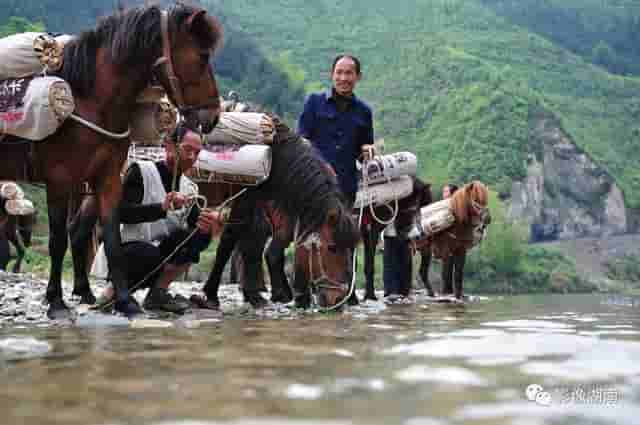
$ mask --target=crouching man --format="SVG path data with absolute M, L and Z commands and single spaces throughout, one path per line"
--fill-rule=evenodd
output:
M 150 288 L 143 305 L 146 310 L 160 310 L 181 314 L 190 307 L 187 299 L 173 298 L 168 291 L 169 287 L 176 278 L 188 270 L 191 265 L 199 262 L 200 253 L 209 245 L 213 236 L 220 235 L 223 225 L 222 218 L 217 211 L 201 210 L 192 202 L 198 187 L 184 174 L 192 168 L 202 147 L 201 135 L 183 126 L 179 126 L 165 141 L 166 160 L 157 162 L 139 161 L 130 164 L 123 182 L 123 197 L 120 205 L 121 233 L 124 254 L 127 259 L 127 279 L 131 292 L 144 288 Z M 102 256 L 103 266 L 97 257 L 91 274 L 100 276 L 106 262 Z M 113 288 L 108 288 L 97 304 L 107 303 L 113 298 Z M 174 183 L 178 191 L 172 191 Z

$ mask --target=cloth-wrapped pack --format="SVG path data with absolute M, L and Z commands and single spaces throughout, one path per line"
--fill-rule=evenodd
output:
M 161 144 L 165 136 L 173 132 L 177 124 L 177 110 L 171 103 L 167 97 L 163 88 L 156 86 L 148 87 L 136 100 L 136 107 L 133 112 L 130 121 L 130 139 L 133 143 L 147 145 L 157 145 Z
M 149 161 L 155 161 L 153 162 L 161 161 L 166 159 L 166 152 L 164 146 L 158 145 L 141 145 L 136 143 L 132 143 L 129 148 L 126 165 L 127 168 L 131 163 L 144 160 Z
M 195 180 L 205 180 L 211 182 L 222 182 L 246 185 L 258 185 L 267 179 L 270 175 L 272 156 L 270 147 L 265 145 L 233 145 L 207 144 L 201 151 L 195 164 L 196 172 L 194 176 Z
M 377 206 L 389 203 L 410 196 L 413 191 L 413 179 L 409 176 L 402 176 L 394 180 L 388 182 L 362 188 L 357 193 L 354 208 L 358 208 L 365 207 L 370 205 Z
M 64 45 L 73 37 L 68 35 L 62 35 L 57 37 L 53 37 L 46 33 L 30 32 L 16 34 L 6 37 L 0 39 L 0 80 L 29 77 L 42 72 L 46 70 L 52 72 L 57 71 L 62 66 Z
M 5 199 L 12 200 L 24 199 L 24 193 L 22 189 L 19 185 L 14 182 L 0 182 L 0 197 Z
M 0 134 L 8 134 L 34 141 L 40 141 L 53 134 L 73 111 L 75 106 L 71 88 L 66 81 L 57 77 L 45 76 L 47 77 L 23 78 L 0 81 Z
M 265 144 L 269 145 L 273 142 L 275 135 L 275 126 L 271 117 L 267 114 L 263 113 L 241 112 L 222 112 L 218 123 L 214 129 L 209 133 L 205 135 L 207 144 Z
M 421 208 L 416 225 L 412 229 L 409 233 L 409 238 L 415 240 L 426 238 L 434 235 L 452 226 L 455 222 L 455 217 L 451 208 L 451 199 L 446 199 L 431 204 Z
M 35 213 L 35 208 L 33 204 L 30 200 L 26 199 L 10 199 L 5 204 L 5 209 L 9 215 L 30 215 Z
M 362 182 L 371 185 L 389 181 L 402 176 L 415 176 L 417 171 L 417 158 L 413 153 L 407 152 L 398 152 L 390 154 L 384 155 L 379 155 L 368 161 L 363 164 L 362 175 L 363 177 Z

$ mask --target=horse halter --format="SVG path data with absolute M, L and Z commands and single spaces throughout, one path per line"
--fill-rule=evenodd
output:
M 322 242 L 319 232 L 309 232 L 298 238 L 299 223 L 299 219 L 296 223 L 294 234 L 294 241 L 295 247 L 304 249 L 308 252 L 309 284 L 316 293 L 319 289 L 336 290 L 342 291 L 349 287 L 347 282 L 339 282 L 330 278 L 326 272 L 322 258 L 321 252 Z M 314 269 L 313 262 L 314 256 L 317 257 L 319 271 L 318 275 L 314 278 Z M 340 302 L 336 305 L 325 310 L 329 311 L 342 305 L 345 302 Z
M 163 64 L 166 71 L 165 75 L 167 79 L 169 86 L 167 91 L 169 96 L 175 101 L 180 114 L 184 116 L 191 111 L 203 109 L 216 105 L 218 99 L 203 103 L 199 105 L 186 105 L 184 99 L 184 92 L 180 80 L 175 73 L 172 59 L 172 55 L 169 32 L 169 12 L 164 9 L 161 13 L 161 28 L 163 49 L 162 56 L 158 58 L 152 67 L 152 71 L 158 80 L 161 80 L 155 73 L 158 68 Z

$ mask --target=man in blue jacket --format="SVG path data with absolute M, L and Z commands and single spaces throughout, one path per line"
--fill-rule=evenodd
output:
M 360 61 L 352 55 L 340 55 L 334 59 L 332 67 L 333 88 L 325 92 L 311 94 L 306 101 L 298 122 L 298 132 L 300 136 L 307 138 L 336 173 L 341 188 L 351 206 L 355 200 L 357 189 L 357 180 L 356 160 L 363 153 L 373 153 L 373 135 L 372 112 L 369 106 L 354 94 L 354 90 L 361 77 Z

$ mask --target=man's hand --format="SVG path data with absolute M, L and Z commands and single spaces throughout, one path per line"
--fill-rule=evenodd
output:
M 331 165 L 327 163 L 325 165 L 327 169 L 331 176 L 336 177 L 337 177 L 337 175 L 335 171 Z
M 218 211 L 207 209 L 203 209 L 200 214 L 196 225 L 201 233 L 209 234 L 213 237 L 219 236 L 222 232 L 224 224 L 224 220 L 223 215 Z
M 163 202 L 162 207 L 164 211 L 168 211 L 170 209 L 178 209 L 183 207 L 187 201 L 187 197 L 179 192 L 168 192 Z
M 373 158 L 376 154 L 376 149 L 375 145 L 371 144 L 364 144 L 366 145 L 362 145 L 361 149 L 363 157 L 365 161 L 373 159 Z

